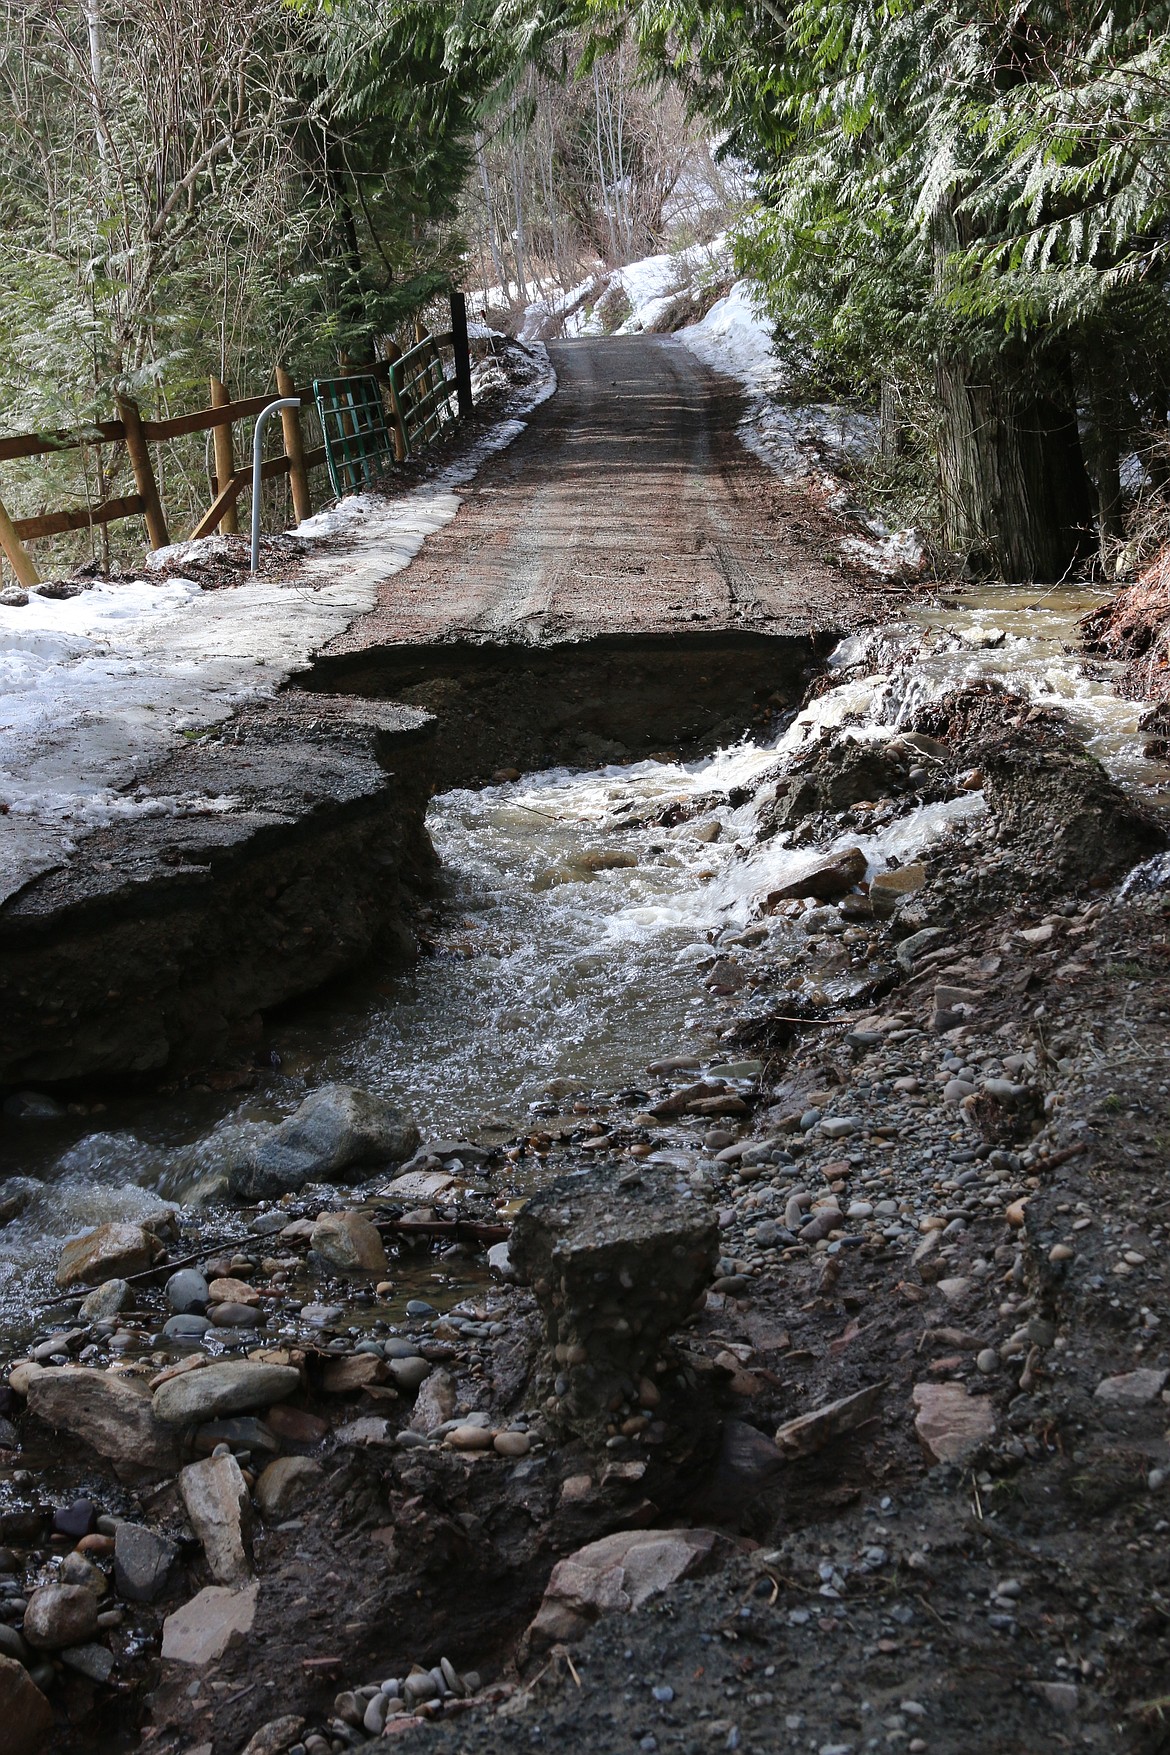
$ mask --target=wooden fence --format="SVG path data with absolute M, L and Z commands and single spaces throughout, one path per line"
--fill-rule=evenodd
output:
M 233 424 L 254 418 L 276 397 L 300 397 L 302 407 L 281 410 L 283 454 L 262 462 L 261 481 L 289 476 L 294 516 L 299 523 L 312 514 L 310 474 L 329 462 L 329 444 L 305 447 L 301 413 L 318 405 L 314 387 L 298 389 L 284 365 L 275 368 L 275 392 L 234 401 L 220 379 L 210 379 L 210 407 L 164 420 L 146 419 L 133 399 L 119 399 L 118 416 L 80 432 L 35 433 L 0 437 L 0 462 L 122 443 L 133 473 L 136 491 L 93 504 L 13 520 L 0 500 L 0 546 L 21 585 L 39 584 L 39 574 L 24 544 L 31 540 L 99 526 L 141 515 L 150 546 L 158 550 L 171 542 L 150 446 L 210 430 L 214 460 L 213 499 L 189 533 L 193 540 L 219 530 L 234 534 L 238 527 L 237 500 L 252 484 L 252 467 L 236 469 Z M 399 462 L 441 437 L 455 420 L 472 412 L 470 364 L 463 294 L 452 294 L 452 330 L 436 337 L 416 328 L 415 345 L 405 353 L 392 344 L 382 360 L 358 366 L 342 361 L 342 375 L 376 380 L 388 405 L 395 460 Z M 453 376 L 449 379 L 441 356 L 445 349 L 452 355 Z M 457 413 L 449 404 L 454 388 Z

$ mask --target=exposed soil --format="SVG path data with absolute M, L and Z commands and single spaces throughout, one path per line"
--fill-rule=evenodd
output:
M 1150 700 L 1155 712 L 1170 700 L 1170 554 L 1163 554 L 1132 584 L 1124 588 L 1111 601 L 1082 621 L 1085 650 L 1125 662 L 1120 687 L 1133 698 Z M 1151 728 L 1162 743 L 1149 753 L 1162 754 L 1167 729 L 1159 722 Z

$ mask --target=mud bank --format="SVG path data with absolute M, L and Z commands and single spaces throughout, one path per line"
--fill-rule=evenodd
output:
M 0 908 L 0 1083 L 58 1085 L 102 1077 L 144 1078 L 205 1066 L 245 1049 L 258 1031 L 260 1014 L 358 967 L 375 950 L 413 956 L 415 916 L 437 873 L 423 817 L 431 794 L 488 781 L 495 771 L 627 760 L 667 747 L 690 752 L 728 741 L 798 700 L 813 669 L 837 636 L 777 637 L 732 633 L 602 638 L 544 648 L 468 644 L 391 648 L 320 661 L 275 701 L 218 726 L 149 774 L 134 791 L 135 802 L 183 800 L 183 815 L 136 816 L 88 837 L 69 864 L 34 881 Z
M 430 786 L 425 759 L 435 731 L 426 713 L 406 707 L 313 696 L 303 711 L 288 694 L 275 704 L 239 715 L 179 752 L 138 784 L 136 800 L 184 798 L 184 815 L 142 815 L 88 836 L 68 866 L 33 881 L 0 910 L 0 1081 L 37 1084 L 159 1072 L 164 1068 L 207 1063 L 247 1042 L 259 1013 L 348 969 L 377 946 L 413 949 L 413 913 L 434 879 L 436 862 L 423 821 Z
M 48 1746 L 66 1752 L 106 1731 L 110 1749 L 333 1755 L 403 1737 L 422 1750 L 561 1745 L 571 1750 L 902 1749 L 928 1755 L 1037 1746 L 1161 1751 L 1170 1612 L 1164 1561 L 1170 1463 L 1165 1136 L 1169 1125 L 1166 824 L 1108 780 L 1062 715 L 987 684 L 933 702 L 875 750 L 839 728 L 755 778 L 761 829 L 809 850 L 804 881 L 760 893 L 751 912 L 696 944 L 703 1023 L 686 1042 L 653 1041 L 619 1090 L 551 1089 L 520 1134 L 434 1141 L 346 1192 L 304 1186 L 210 1242 L 155 1226 L 169 1261 L 131 1273 L 105 1317 L 80 1307 L 81 1286 L 8 1380 L 0 1535 L 7 1544 L 0 1621 L 35 1635 L 13 1659 L 52 1705 Z M 977 778 L 988 803 L 927 852 L 866 883 L 849 854 L 874 821 L 960 803 Z M 39 1631 L 65 1585 L 112 1607 L 51 1645 Z M 116 1546 L 151 1538 L 171 1556 L 135 1597 Z M 545 1188 L 517 1224 L 515 1260 L 498 1253 L 525 1176 Z M 209 1313 L 186 1344 L 165 1333 L 182 1296 Z M 123 1383 L 108 1421 L 92 1418 L 94 1380 Z M 201 1285 L 162 1290 L 190 1254 Z M 141 1434 L 170 1446 L 143 1478 Z
M 692 633 L 596 636 L 546 644 L 452 640 L 430 645 L 374 645 L 357 652 L 321 656 L 301 686 L 399 702 L 431 712 L 437 721 L 431 766 L 435 791 L 484 783 L 498 770 L 530 771 L 562 764 L 585 767 L 636 759 L 669 749 L 689 757 L 733 742 L 751 727 L 800 701 L 810 677 L 842 637 L 831 631 L 802 636 L 697 631 Z

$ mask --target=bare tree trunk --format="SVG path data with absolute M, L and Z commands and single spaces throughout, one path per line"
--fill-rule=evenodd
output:
M 965 557 L 971 570 L 1023 581 L 1050 582 L 1060 579 L 1093 548 L 1091 492 L 1081 450 L 1070 373 L 1068 397 L 1061 402 L 1032 388 L 1028 356 L 1005 351 L 991 364 L 976 367 L 958 348 L 940 351 L 935 372 L 941 420 L 937 450 L 944 542 Z M 934 217 L 936 287 L 944 292 L 949 275 L 949 259 L 960 239 L 949 196 L 939 206 Z
M 91 103 L 94 113 L 95 146 L 98 159 L 104 170 L 106 155 L 106 138 L 101 112 L 103 85 L 101 22 L 98 0 L 82 0 L 87 33 L 91 83 Z
M 1016 394 L 1006 376 L 994 382 L 954 356 L 937 362 L 936 381 L 942 418 L 939 439 L 940 494 L 946 545 L 964 555 L 973 571 L 1024 581 L 1051 582 L 1061 578 L 1092 549 L 1092 506 L 1074 412 L 1046 398 Z
M 1122 400 L 1118 393 L 1120 374 L 1109 370 L 1110 361 L 1106 360 L 1103 368 L 1097 365 L 1090 375 L 1089 398 L 1091 421 L 1089 440 L 1090 461 L 1096 492 L 1099 552 L 1102 563 L 1108 565 L 1111 547 L 1124 540 L 1123 497 L 1120 463 L 1125 423 L 1123 416 Z
M 507 277 L 499 246 L 495 221 L 495 214 L 484 151 L 483 135 L 477 131 L 474 146 L 485 210 L 485 227 L 488 234 L 489 246 L 498 282 L 506 299 L 507 296 Z

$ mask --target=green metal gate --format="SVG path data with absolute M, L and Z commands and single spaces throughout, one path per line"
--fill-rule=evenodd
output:
M 394 441 L 387 424 L 381 387 L 376 376 L 360 374 L 332 380 L 314 380 L 313 391 L 321 424 L 329 473 L 334 491 L 338 498 L 372 484 L 394 458 Z
M 396 410 L 402 423 L 403 440 L 408 454 L 424 449 L 441 437 L 459 419 L 455 402 L 457 386 L 446 374 L 440 350 L 451 347 L 453 337 L 449 332 L 441 335 L 428 335 L 391 365 L 390 378 Z

